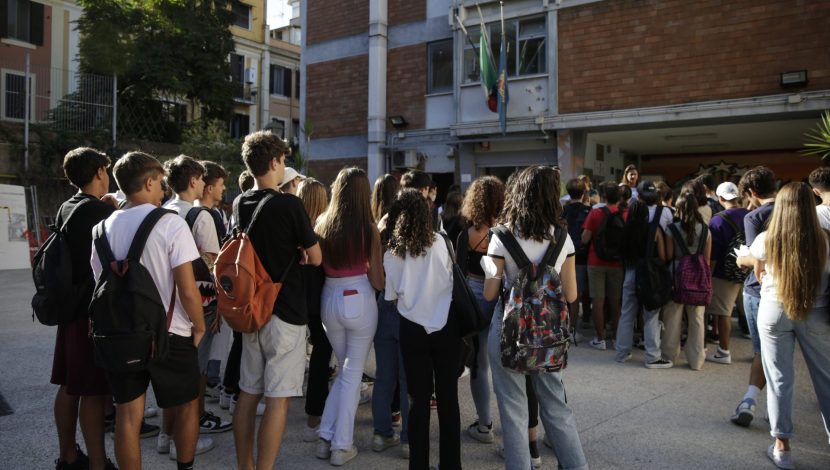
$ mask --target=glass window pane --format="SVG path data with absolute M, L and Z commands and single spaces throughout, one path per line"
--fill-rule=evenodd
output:
M 535 74 L 546 72 L 546 65 L 545 61 L 546 57 L 545 38 L 537 38 L 520 40 L 519 63 L 519 75 Z
M 462 83 L 469 83 L 479 81 L 479 61 L 478 50 L 480 38 L 480 29 L 477 27 L 472 27 L 467 29 L 470 39 L 464 38 L 463 74 Z
M 25 76 L 19 75 L 9 73 L 6 74 L 5 93 L 5 115 L 7 118 L 20 119 L 25 119 Z
M 520 37 L 523 38 L 546 36 L 545 17 L 541 17 L 528 20 L 520 21 Z
M 453 40 L 448 40 L 435 43 L 429 45 L 429 67 L 430 75 L 428 85 L 428 92 L 430 93 L 451 91 L 453 86 Z
M 516 76 L 516 59 L 517 53 L 516 49 L 517 21 L 505 21 L 504 33 L 507 38 L 507 60 L 508 76 Z M 500 52 L 502 31 L 500 21 L 489 26 L 491 36 L 490 38 L 493 52 L 496 63 L 494 64 L 497 68 L 500 60 Z
M 234 1 L 232 4 L 232 8 L 233 24 L 241 28 L 250 29 L 250 15 L 251 7 L 242 3 L 238 1 Z

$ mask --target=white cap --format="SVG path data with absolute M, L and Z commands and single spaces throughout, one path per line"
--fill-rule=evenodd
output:
M 280 186 L 284 185 L 298 177 L 305 180 L 305 176 L 301 174 L 292 167 L 285 167 L 284 177 Z
M 737 187 L 734 183 L 730 182 L 724 182 L 717 186 L 716 195 L 728 201 L 734 200 L 739 197 L 739 192 Z

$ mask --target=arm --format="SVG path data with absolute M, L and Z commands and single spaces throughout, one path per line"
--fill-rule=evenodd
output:
M 712 239 L 711 232 L 707 238 L 706 245 L 704 248 L 704 257 L 708 263 L 711 259 L 712 249 Z
M 196 285 L 191 263 L 187 262 L 173 268 L 173 274 L 174 280 L 177 290 L 178 297 L 185 311 L 193 325 L 192 330 L 194 346 L 198 346 L 205 332 L 205 327 L 201 295 Z
M 571 303 L 577 301 L 578 295 L 575 268 L 575 256 L 568 256 L 563 264 L 560 272 L 560 276 L 563 292 L 566 302 Z
M 485 280 L 483 296 L 486 300 L 491 301 L 496 299 L 500 293 L 502 286 L 502 278 L 504 274 L 504 267 L 505 261 L 501 258 L 491 258 L 496 267 L 496 276 Z
M 581 238 L 582 245 L 586 245 L 591 241 L 592 237 L 592 233 L 590 230 L 584 229 L 582 233 Z
M 670 232 L 666 233 L 665 247 L 665 251 L 666 261 L 670 261 L 674 259 L 674 241 L 672 236 Z
M 752 258 L 754 261 L 753 266 L 754 274 L 759 283 L 763 283 L 763 278 L 765 274 L 765 261 L 760 260 Z
M 750 255 L 746 255 L 748 256 L 743 256 L 737 257 L 736 264 L 741 267 L 748 268 L 754 268 L 757 260 Z
M 320 265 L 322 261 L 322 252 L 319 243 L 315 243 L 314 245 L 308 248 L 304 249 L 306 256 L 306 260 L 304 264 L 316 266 Z
M 383 264 L 383 258 L 379 232 L 376 227 L 372 226 L 372 240 L 368 274 L 369 279 L 374 289 L 379 291 L 383 289 L 385 284 Z
M 668 261 L 667 254 L 667 249 L 662 231 L 658 229 L 656 232 L 655 242 L 657 250 L 658 257 L 664 262 Z

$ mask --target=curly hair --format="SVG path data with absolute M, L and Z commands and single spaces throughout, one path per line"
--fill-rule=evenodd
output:
M 508 225 L 523 238 L 541 242 L 546 239 L 552 239 L 551 226 L 563 227 L 566 223 L 561 219 L 562 207 L 559 201 L 560 187 L 560 178 L 558 170 L 545 166 L 533 166 L 524 169 L 516 176 L 508 190 L 500 219 L 501 223 Z
M 418 257 L 426 254 L 426 249 L 432 245 L 434 238 L 432 227 L 432 219 L 428 203 L 419 190 L 411 188 L 402 190 L 397 200 L 391 205 L 388 215 L 388 239 L 386 243 L 387 249 L 392 255 L 405 258 L 408 254 L 413 257 Z
M 476 230 L 480 229 L 482 225 L 492 226 L 504 207 L 505 195 L 505 186 L 496 176 L 484 176 L 474 180 L 465 195 L 461 210 L 461 215 L 473 225 Z

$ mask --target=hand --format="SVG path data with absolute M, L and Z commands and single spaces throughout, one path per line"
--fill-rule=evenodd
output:
M 119 203 L 117 199 L 111 194 L 105 194 L 101 199 L 101 201 L 111 205 L 117 209 L 119 208 Z
M 302 247 L 298 247 L 300 251 L 301 256 L 300 257 L 299 264 L 302 265 L 306 265 L 308 261 L 308 255 L 307 251 L 303 248 Z
M 192 334 L 194 347 L 198 348 L 199 344 L 201 343 L 202 339 L 205 334 L 204 330 L 198 330 L 195 328 L 192 329 Z

